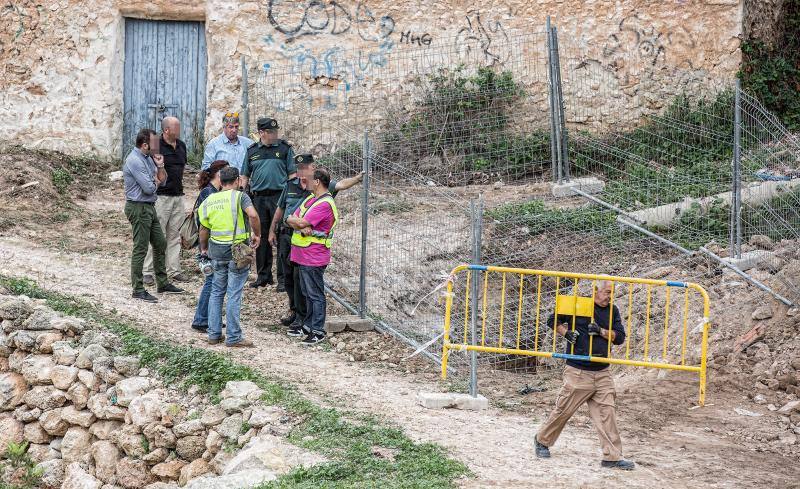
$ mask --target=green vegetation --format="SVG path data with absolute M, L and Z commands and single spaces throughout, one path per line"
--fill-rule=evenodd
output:
M 654 229 L 660 234 L 676 242 L 689 249 L 696 249 L 714 240 L 719 243 L 728 243 L 730 231 L 730 205 L 720 200 L 716 200 L 704 208 L 696 204 L 686 211 L 667 229 Z M 742 207 L 742 232 L 744 236 L 763 234 L 776 241 L 783 239 L 797 239 L 800 225 L 800 188 L 773 198 L 761 205 L 754 207 L 746 205 Z
M 8 442 L 6 454 L 0 462 L 0 489 L 32 489 L 39 487 L 43 471 L 41 468 L 37 468 L 35 463 L 27 452 L 29 443 L 25 441 L 19 444 L 12 442 Z
M 349 416 L 339 410 L 321 407 L 302 397 L 295 389 L 280 382 L 270 380 L 252 369 L 234 362 L 228 357 L 208 350 L 179 346 L 149 337 L 128 322 L 79 298 L 45 290 L 30 280 L 0 276 L 0 284 L 12 293 L 45 299 L 50 308 L 65 314 L 86 318 L 119 335 L 123 343 L 123 354 L 138 354 L 144 367 L 153 369 L 165 378 L 167 384 L 197 385 L 202 392 L 217 395 L 229 380 L 251 380 L 266 392 L 263 401 L 284 407 L 288 412 L 302 420 L 289 435 L 289 440 L 298 445 L 319 451 L 329 458 L 330 462 L 309 468 L 299 468 L 261 488 L 341 488 L 364 487 L 399 488 L 441 488 L 454 487 L 454 480 L 470 474 L 464 465 L 447 457 L 442 448 L 432 444 L 415 443 L 400 431 L 374 419 Z M 376 448 L 392 451 L 394 458 L 385 458 L 375 453 Z
M 62 168 L 55 168 L 52 172 L 52 181 L 58 192 L 62 194 L 66 193 L 68 188 L 73 182 L 73 176 L 66 170 Z
M 527 202 L 502 205 L 487 212 L 488 216 L 498 221 L 500 229 L 525 228 L 529 234 L 534 236 L 549 232 L 591 232 L 611 244 L 627 239 L 617 223 L 615 213 L 597 206 L 559 209 L 548 208 L 540 199 Z M 712 241 L 727 243 L 729 238 L 730 222 L 730 205 L 718 199 L 705 206 L 696 203 L 688 210 L 683 212 L 669 227 L 651 229 L 656 233 L 689 249 L 697 249 Z M 800 229 L 800 188 L 773 198 L 758 206 L 745 205 L 742 210 L 742 235 L 764 234 L 775 240 L 799 238 L 796 229 Z
M 440 157 L 448 166 L 448 170 L 512 173 L 519 176 L 537 173 L 549 163 L 550 145 L 548 131 L 539 131 L 526 135 L 517 135 L 511 132 L 511 115 L 515 109 L 515 104 L 524 96 L 524 90 L 514 79 L 510 71 L 498 72 L 491 68 L 481 68 L 469 75 L 463 65 L 451 70 L 442 69 L 419 82 L 422 92 L 414 109 L 388 114 L 392 124 L 381 136 L 381 156 L 396 162 L 421 161 L 431 157 Z M 452 161 L 460 162 L 453 166 Z
M 595 231 L 610 230 L 614 229 L 616 218 L 614 213 L 595 206 L 561 209 L 548 209 L 542 200 L 534 200 L 523 203 L 506 204 L 486 213 L 491 217 L 506 225 L 516 227 L 526 227 L 530 235 L 537 235 L 550 231 L 568 231 L 581 232 L 589 230 Z
M 789 129 L 795 131 L 800 130 L 800 35 L 800 0 L 788 0 L 783 3 L 783 11 L 779 23 L 775 28 L 781 30 L 783 35 L 773 46 L 769 46 L 758 40 L 745 40 L 742 44 L 743 63 L 739 74 L 744 88 L 751 92 L 766 105 L 769 110 L 777 114 Z
M 604 199 L 627 209 L 679 201 L 687 196 L 700 197 L 728 190 L 730 186 L 730 161 L 733 149 L 733 91 L 727 90 L 710 99 L 704 98 L 694 101 L 687 96 L 678 96 L 661 115 L 649 117 L 643 124 L 632 130 L 599 138 L 585 133 L 573 133 L 569 143 L 570 158 L 576 175 L 603 173 L 609 183 L 604 191 Z

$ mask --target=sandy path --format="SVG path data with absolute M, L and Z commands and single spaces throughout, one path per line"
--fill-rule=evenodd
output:
M 710 487 L 750 487 L 760 484 L 770 487 L 785 487 L 796 480 L 795 462 L 775 455 L 755 452 L 728 438 L 723 427 L 715 422 L 731 409 L 708 407 L 702 410 L 688 411 L 657 431 L 638 427 L 631 412 L 621 412 L 620 419 L 627 456 L 640 464 L 633 473 L 597 470 L 599 452 L 593 429 L 588 424 L 574 423 L 567 428 L 554 451 L 555 458 L 544 462 L 534 459 L 531 445 L 537 422 L 548 414 L 543 410 L 526 417 L 495 408 L 482 412 L 425 410 L 416 404 L 416 392 L 441 389 L 427 375 L 411 374 L 349 362 L 345 356 L 318 348 L 308 350 L 282 334 L 247 326 L 245 332 L 258 346 L 257 350 L 236 350 L 231 353 L 236 360 L 259 369 L 269 376 L 288 380 L 314 399 L 332 399 L 335 404 L 374 413 L 400 426 L 414 439 L 439 443 L 468 465 L 478 478 L 462 482 L 464 487 L 531 487 L 544 485 L 555 488 L 596 487 L 622 487 L 641 488 L 705 486 Z M 130 300 L 127 262 L 114 257 L 53 251 L 22 237 L 0 237 L 0 273 L 33 278 L 46 288 L 83 297 L 137 320 L 141 328 L 179 343 L 225 351 L 224 347 L 207 347 L 198 335 L 189 330 L 196 284 L 191 285 L 192 295 L 166 297 L 157 306 Z M 247 290 L 244 301 L 263 301 L 266 321 L 283 309 L 282 295 L 269 291 L 254 292 Z M 621 394 L 619 402 L 624 403 L 634 394 Z M 665 402 L 655 395 L 651 402 Z

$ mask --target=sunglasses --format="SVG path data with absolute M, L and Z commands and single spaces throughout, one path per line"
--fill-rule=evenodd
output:
M 231 117 L 239 117 L 239 113 L 237 112 L 227 112 L 224 117 L 228 118 Z

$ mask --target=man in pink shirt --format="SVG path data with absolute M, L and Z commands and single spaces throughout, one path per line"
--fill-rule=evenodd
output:
M 331 178 L 327 170 L 319 168 L 314 171 L 313 176 L 307 183 L 307 187 L 312 193 L 286 221 L 294 230 L 291 242 L 290 260 L 299 266 L 299 275 L 302 294 L 306 299 L 307 315 L 303 324 L 294 333 L 299 336 L 301 332 L 308 335 L 300 342 L 305 345 L 313 345 L 325 339 L 326 298 L 324 291 L 324 272 L 330 261 L 333 230 L 338 220 L 338 211 L 332 196 L 328 190 Z

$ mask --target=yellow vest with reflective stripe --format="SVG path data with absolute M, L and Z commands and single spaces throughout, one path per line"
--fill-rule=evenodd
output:
M 313 194 L 304 199 L 299 208 L 299 217 L 303 218 L 308 212 L 319 204 L 324 202 L 328 202 L 333 212 L 334 220 L 330 230 L 326 237 L 314 236 L 303 236 L 299 231 L 295 230 L 291 239 L 291 245 L 305 248 L 313 244 L 319 244 L 323 245 L 327 248 L 331 248 L 333 235 L 333 231 L 339 219 L 339 214 L 334 199 L 330 194 L 326 194 L 319 198 L 314 203 L 307 207 L 306 206 L 309 201 L 314 198 Z
M 213 194 L 206 198 L 198 211 L 200 223 L 210 230 L 210 240 L 219 244 L 234 244 L 243 242 L 250 236 L 245 227 L 244 214 L 239 202 L 241 192 L 233 190 L 225 190 Z M 238 234 L 234 235 L 234 218 L 238 219 Z M 237 208 L 241 210 L 236 217 Z

